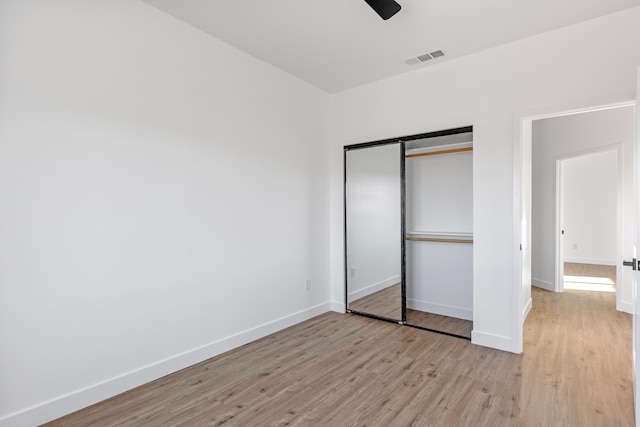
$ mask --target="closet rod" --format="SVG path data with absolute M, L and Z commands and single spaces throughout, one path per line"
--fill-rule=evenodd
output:
M 406 155 L 405 157 L 408 158 L 417 157 L 428 156 L 444 154 L 460 152 L 471 151 L 473 150 L 473 147 L 466 147 L 462 148 L 453 149 L 438 151 L 421 153 L 411 154 Z
M 424 241 L 435 242 L 456 243 L 467 243 L 472 244 L 474 240 L 466 239 L 455 239 L 433 238 L 428 238 L 410 237 L 406 237 L 406 240 L 415 241 Z

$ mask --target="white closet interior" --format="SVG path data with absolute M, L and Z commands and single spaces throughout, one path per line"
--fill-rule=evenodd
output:
M 406 190 L 406 305 L 407 309 L 473 321 L 473 149 L 472 132 L 410 141 L 405 144 Z M 412 323 L 409 315 L 406 323 Z

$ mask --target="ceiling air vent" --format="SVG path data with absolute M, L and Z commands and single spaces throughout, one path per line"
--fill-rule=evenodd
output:
M 445 55 L 443 51 L 442 50 L 438 50 L 430 53 L 426 53 L 413 58 L 411 58 L 405 61 L 407 65 L 415 65 L 417 64 L 426 62 L 430 60 L 439 58 L 444 56 Z

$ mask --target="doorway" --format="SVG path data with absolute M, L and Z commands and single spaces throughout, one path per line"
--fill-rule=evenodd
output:
M 561 292 L 565 290 L 582 290 L 608 292 L 616 292 L 616 284 L 621 282 L 621 269 L 617 268 L 617 260 L 621 255 L 623 240 L 621 223 L 622 219 L 622 205 L 623 171 L 622 144 L 616 144 L 612 147 L 600 148 L 556 160 L 556 186 L 557 190 L 556 205 L 556 271 L 557 277 L 554 291 Z M 616 307 L 620 306 L 619 298 L 616 298 Z
M 632 248 L 633 222 L 633 158 L 623 153 L 633 153 L 634 129 L 634 106 L 621 106 L 533 120 L 531 130 L 531 238 L 530 242 L 531 262 L 531 285 L 562 293 L 564 280 L 564 262 L 617 266 Z M 616 307 L 620 311 L 631 313 L 631 272 L 618 269 Z
M 633 255 L 633 205 L 636 199 L 633 185 L 635 100 L 626 98 L 617 100 L 609 99 L 601 104 L 578 104 L 552 109 L 545 109 L 521 114 L 517 116 L 514 129 L 515 134 L 513 152 L 514 169 L 513 186 L 514 198 L 513 245 L 514 281 L 517 285 L 513 293 L 512 352 L 521 353 L 523 348 L 523 324 L 532 306 L 531 293 L 531 285 L 538 280 L 546 281 L 548 285 L 554 288 L 558 277 L 555 273 L 556 247 L 554 228 L 555 197 L 545 208 L 551 210 L 551 220 L 546 216 L 546 228 L 551 227 L 551 232 L 545 232 L 542 237 L 548 240 L 545 251 L 538 251 L 534 257 L 532 241 L 532 179 L 534 126 L 546 120 L 550 123 L 558 119 L 581 120 L 591 114 L 613 110 L 626 111 L 627 115 L 615 124 L 606 126 L 592 126 L 597 122 L 589 122 L 581 129 L 586 138 L 594 138 L 611 129 L 622 130 L 623 135 L 612 140 L 611 136 L 601 139 L 595 146 L 609 145 L 615 143 L 623 143 L 623 170 L 629 177 L 625 177 L 622 195 L 624 203 L 621 226 L 624 237 L 620 256 L 615 260 L 619 265 L 624 257 L 631 259 Z M 617 308 L 629 313 L 632 309 L 631 271 L 623 270 L 623 278 L 620 284 L 623 305 Z M 564 148 L 568 152 L 576 152 L 589 149 L 583 145 L 585 138 L 561 138 L 555 146 Z M 532 271 L 532 258 L 545 259 L 544 277 Z M 553 184 L 548 193 L 555 195 L 555 161 L 560 156 L 556 154 L 546 176 L 551 178 Z M 578 146 L 566 148 L 570 140 Z M 540 235 L 538 228 L 535 235 Z

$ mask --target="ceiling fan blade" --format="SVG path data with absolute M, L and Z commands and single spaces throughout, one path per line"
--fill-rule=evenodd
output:
M 401 8 L 400 4 L 393 0 L 365 0 L 369 5 L 383 20 L 387 20 L 396 14 Z

